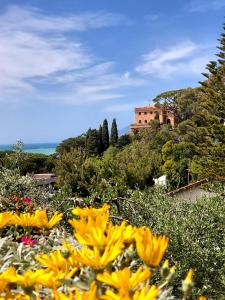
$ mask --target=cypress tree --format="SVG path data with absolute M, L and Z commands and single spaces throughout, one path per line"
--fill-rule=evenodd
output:
M 98 132 L 98 136 L 99 150 L 99 154 L 101 154 L 104 150 L 103 149 L 102 134 L 102 125 L 100 125 L 99 128 Z
M 116 119 L 114 118 L 112 122 L 111 130 L 110 143 L 112 145 L 116 145 L 118 141 L 118 133 Z
M 105 151 L 109 146 L 109 136 L 108 123 L 106 118 L 103 122 L 102 131 L 102 139 L 103 151 Z

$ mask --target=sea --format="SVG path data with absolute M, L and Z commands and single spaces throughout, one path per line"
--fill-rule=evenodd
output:
M 54 154 L 59 143 L 34 143 L 30 144 L 26 143 L 28 144 L 24 144 L 24 152 L 31 153 L 45 154 L 48 155 Z M 8 144 L 6 145 L 0 145 L 0 151 L 13 150 L 13 145 Z

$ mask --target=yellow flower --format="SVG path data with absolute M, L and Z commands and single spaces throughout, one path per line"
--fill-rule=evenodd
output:
M 78 253 L 75 250 L 73 254 L 71 251 L 71 255 L 67 258 L 64 258 L 62 255 L 60 250 L 55 250 L 57 251 L 52 252 L 48 255 L 46 254 L 42 254 L 38 256 L 35 257 L 35 259 L 45 266 L 47 267 L 47 271 L 52 271 L 56 274 L 63 273 L 69 277 L 70 277 L 79 269 L 78 264 L 79 266 L 79 262 L 73 257 Z
M 114 293 L 112 290 L 107 290 L 105 294 L 100 297 L 101 300 L 132 300 L 132 299 L 129 294 L 130 293 L 127 293 L 124 295 Z
M 5 291 L 8 285 L 11 281 L 11 279 L 14 275 L 15 277 L 16 272 L 14 268 L 11 267 L 9 268 L 5 271 L 0 274 L 0 292 L 1 292 Z
M 140 290 L 137 290 L 132 296 L 128 291 L 126 294 L 118 292 L 120 293 L 117 294 L 115 293 L 111 290 L 107 290 L 105 294 L 106 295 L 101 296 L 100 299 L 105 300 L 152 300 L 156 299 L 158 294 L 158 290 L 156 286 L 152 285 L 149 290 L 145 287 Z
M 111 273 L 105 272 L 102 274 L 98 274 L 97 277 L 98 280 L 107 284 L 119 290 L 120 290 L 120 292 L 124 291 L 124 294 L 128 292 L 137 288 L 139 284 L 147 279 L 151 276 L 151 273 L 149 269 L 144 269 L 140 267 L 141 268 L 138 268 L 137 272 L 133 273 L 131 271 L 129 268 L 125 268 L 122 270 L 115 272 Z
M 85 236 L 86 239 L 88 239 L 88 235 L 92 234 L 93 236 L 93 230 L 95 230 L 97 235 L 104 233 L 105 229 L 106 231 L 107 224 L 109 217 L 108 213 L 103 213 L 100 215 L 95 215 L 97 214 L 92 215 L 91 212 L 89 216 L 81 216 L 79 220 L 75 219 L 69 220 L 69 222 L 75 230 L 75 235 L 78 240 L 81 237 Z
M 37 210 L 35 213 L 36 218 L 37 222 L 37 227 L 42 227 L 50 229 L 58 223 L 62 218 L 63 214 L 58 212 L 55 212 L 51 219 L 49 221 L 47 214 L 45 210 Z
M 137 229 L 137 232 L 135 236 L 137 252 L 140 258 L 148 265 L 154 267 L 158 266 L 168 246 L 169 239 L 165 236 L 157 236 L 153 234 L 152 233 L 149 228 L 143 227 Z
M 69 267 L 67 260 L 61 255 L 60 250 L 55 250 L 57 251 L 52 252 L 48 255 L 46 254 L 42 254 L 38 256 L 35 257 L 35 259 L 48 268 L 48 270 L 54 271 L 56 273 L 61 272 L 59 271 L 67 272 Z
M 0 213 L 0 229 L 6 226 L 6 224 L 7 226 L 10 220 L 11 220 L 13 216 L 13 212 L 2 212 L 4 213 Z
M 135 237 L 136 232 L 137 228 L 130 225 L 129 225 L 127 226 L 126 226 L 123 233 L 124 241 L 124 242 L 129 244 L 132 243 Z
M 36 216 L 35 214 L 25 213 L 20 213 L 20 215 L 18 215 L 14 214 L 12 219 L 10 220 L 9 224 L 15 225 L 19 225 L 25 227 L 32 227 L 36 225 Z
M 208 299 L 204 296 L 201 296 L 197 299 L 200 300 L 206 300 Z
M 102 208 L 98 209 L 92 208 L 85 207 L 87 208 L 76 208 L 72 211 L 75 215 L 79 216 L 79 220 L 75 219 L 69 220 L 69 222 L 74 228 L 76 232 L 77 233 L 81 235 L 88 234 L 90 230 L 90 228 L 100 228 L 103 232 L 106 228 L 109 217 L 109 213 L 108 212 L 109 206 L 105 204 Z
M 49 221 L 47 214 L 45 210 L 36 210 L 34 214 L 26 213 L 22 213 L 18 216 L 19 215 L 13 215 L 13 217 L 10 221 L 9 223 L 15 225 L 19 225 L 25 227 L 37 227 L 42 228 L 42 227 L 50 229 L 51 228 L 62 219 L 62 214 L 55 212 L 52 218 Z
M 136 291 L 133 297 L 133 300 L 152 300 L 156 299 L 156 298 L 158 294 L 158 288 L 154 285 L 152 286 L 151 286 L 149 290 L 145 287 L 141 289 L 143 290 L 137 291 Z
M 103 251 L 97 247 L 93 247 L 93 249 L 88 248 L 84 247 L 79 251 L 77 253 L 76 259 L 83 264 L 89 266 L 94 269 L 100 270 L 103 269 L 111 262 L 121 253 L 123 246 L 124 245 L 120 242 L 117 243 L 113 245 L 107 246 L 106 246 Z
M 50 276 L 44 272 L 46 271 L 42 269 L 39 270 L 33 271 L 29 270 L 22 274 L 16 274 L 12 276 L 11 275 L 10 281 L 22 286 L 26 288 L 35 286 L 37 284 L 41 282 L 39 281 L 45 277 L 46 276 Z
M 76 290 L 75 294 L 71 292 L 69 292 L 69 295 L 65 295 L 64 293 L 56 291 L 54 293 L 54 299 L 57 300 L 96 300 L 98 299 L 96 295 L 97 288 L 94 282 L 90 285 L 90 287 L 89 291 L 82 292 L 77 289 Z
M 98 217 L 103 215 L 106 214 L 108 215 L 108 213 L 110 206 L 106 204 L 104 204 L 102 208 L 88 208 L 90 207 L 80 208 L 78 207 L 72 210 L 72 213 L 75 215 L 82 217 L 87 217 L 91 216 L 94 217 Z
M 61 286 L 61 281 L 67 278 L 69 278 L 74 274 L 74 270 L 70 270 L 72 271 L 69 273 L 60 272 L 56 273 L 52 271 L 50 271 L 50 272 L 46 270 L 44 274 L 38 278 L 36 283 L 37 285 L 41 285 L 48 288 L 55 289 Z
M 124 240 L 123 234 L 125 227 L 125 221 L 124 223 L 123 221 L 121 225 L 115 225 L 115 226 L 110 222 L 107 227 L 103 225 L 101 228 L 101 226 L 97 226 L 90 224 L 83 224 L 80 220 L 80 225 L 82 225 L 80 228 L 78 226 L 77 232 L 74 233 L 75 238 L 77 239 L 80 244 L 85 245 L 91 246 L 102 247 L 109 246 L 116 243 L 120 241 L 123 242 Z M 83 229 L 83 228 L 85 228 L 85 233 Z

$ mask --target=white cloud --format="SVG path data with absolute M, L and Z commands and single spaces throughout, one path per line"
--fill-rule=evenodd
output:
M 74 36 L 74 32 L 90 29 L 117 25 L 123 23 L 127 24 L 128 20 L 121 15 L 102 12 L 90 12 L 82 14 L 72 14 L 65 16 L 53 16 L 45 15 L 39 10 L 35 8 L 23 8 L 16 6 L 10 6 L 0 16 L 0 55 L 1 59 L 0 70 L 1 77 L 0 86 L 0 101 L 11 101 L 34 98 L 39 100 L 58 101 L 65 103 L 77 104 L 114 99 L 122 96 L 122 90 L 129 86 L 135 86 L 143 84 L 143 80 L 136 79 L 131 77 L 129 71 L 122 74 L 118 74 L 114 72 L 113 68 L 115 64 L 112 62 L 107 62 L 97 63 L 97 58 L 86 49 L 76 36 Z M 68 30 L 73 34 L 68 36 Z
M 225 0 L 192 0 L 188 6 L 189 11 L 192 12 L 205 12 L 209 11 L 214 10 L 216 11 L 222 9 L 224 6 L 225 8 Z
M 146 80 L 141 78 L 129 76 L 128 77 L 127 72 L 123 74 L 120 74 L 113 72 L 113 63 L 104 63 L 90 68 L 85 70 L 82 74 L 76 73 L 70 74 L 70 79 L 71 84 L 67 84 L 61 94 L 53 95 L 54 96 L 49 95 L 48 99 L 52 98 L 53 102 L 56 96 L 61 102 L 72 104 L 84 104 L 91 103 L 99 101 L 106 101 L 115 99 L 122 98 L 127 88 L 131 89 L 132 88 L 142 86 L 148 83 Z M 58 80 L 63 80 L 63 78 L 59 78 Z
M 136 71 L 144 75 L 151 75 L 162 78 L 171 78 L 175 76 L 180 75 L 200 74 L 204 69 L 206 64 L 209 60 L 209 56 L 203 47 L 191 41 L 186 41 L 174 45 L 165 49 L 156 49 L 152 51 L 147 54 L 142 56 L 140 64 L 136 67 Z
M 18 25 L 21 30 L 29 31 L 46 32 L 58 32 L 77 31 L 81 31 L 85 30 L 110 26 L 114 26 L 123 23 L 129 24 L 129 20 L 125 16 L 118 14 L 114 14 L 106 12 L 88 12 L 80 14 L 73 14 L 62 16 L 46 15 L 42 13 L 39 9 L 33 7 L 29 7 L 9 6 L 1 17 L 0 22 L 1 30 L 18 30 Z

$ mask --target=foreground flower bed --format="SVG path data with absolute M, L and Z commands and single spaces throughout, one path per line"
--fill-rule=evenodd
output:
M 69 221 L 74 230 L 73 237 L 67 234 L 63 229 L 55 227 L 63 216 L 57 212 L 49 218 L 45 210 L 37 210 L 32 213 L 22 213 L 6 212 L 0 213 L 0 228 L 1 232 L 0 249 L 0 299 L 55 299 L 62 300 L 71 299 L 134 300 L 171 299 L 172 288 L 170 286 L 175 275 L 176 266 L 169 266 L 168 260 L 162 261 L 170 239 L 165 236 L 158 236 L 152 233 L 148 227 L 134 227 L 123 222 L 119 225 L 114 225 L 110 220 L 108 204 L 101 208 L 76 208 L 72 211 L 74 218 Z M 181 284 L 183 294 L 182 299 L 188 299 L 193 287 L 192 270 L 189 270 L 186 277 Z M 155 275 L 157 280 L 152 284 Z M 206 298 L 200 297 L 201 300 Z

